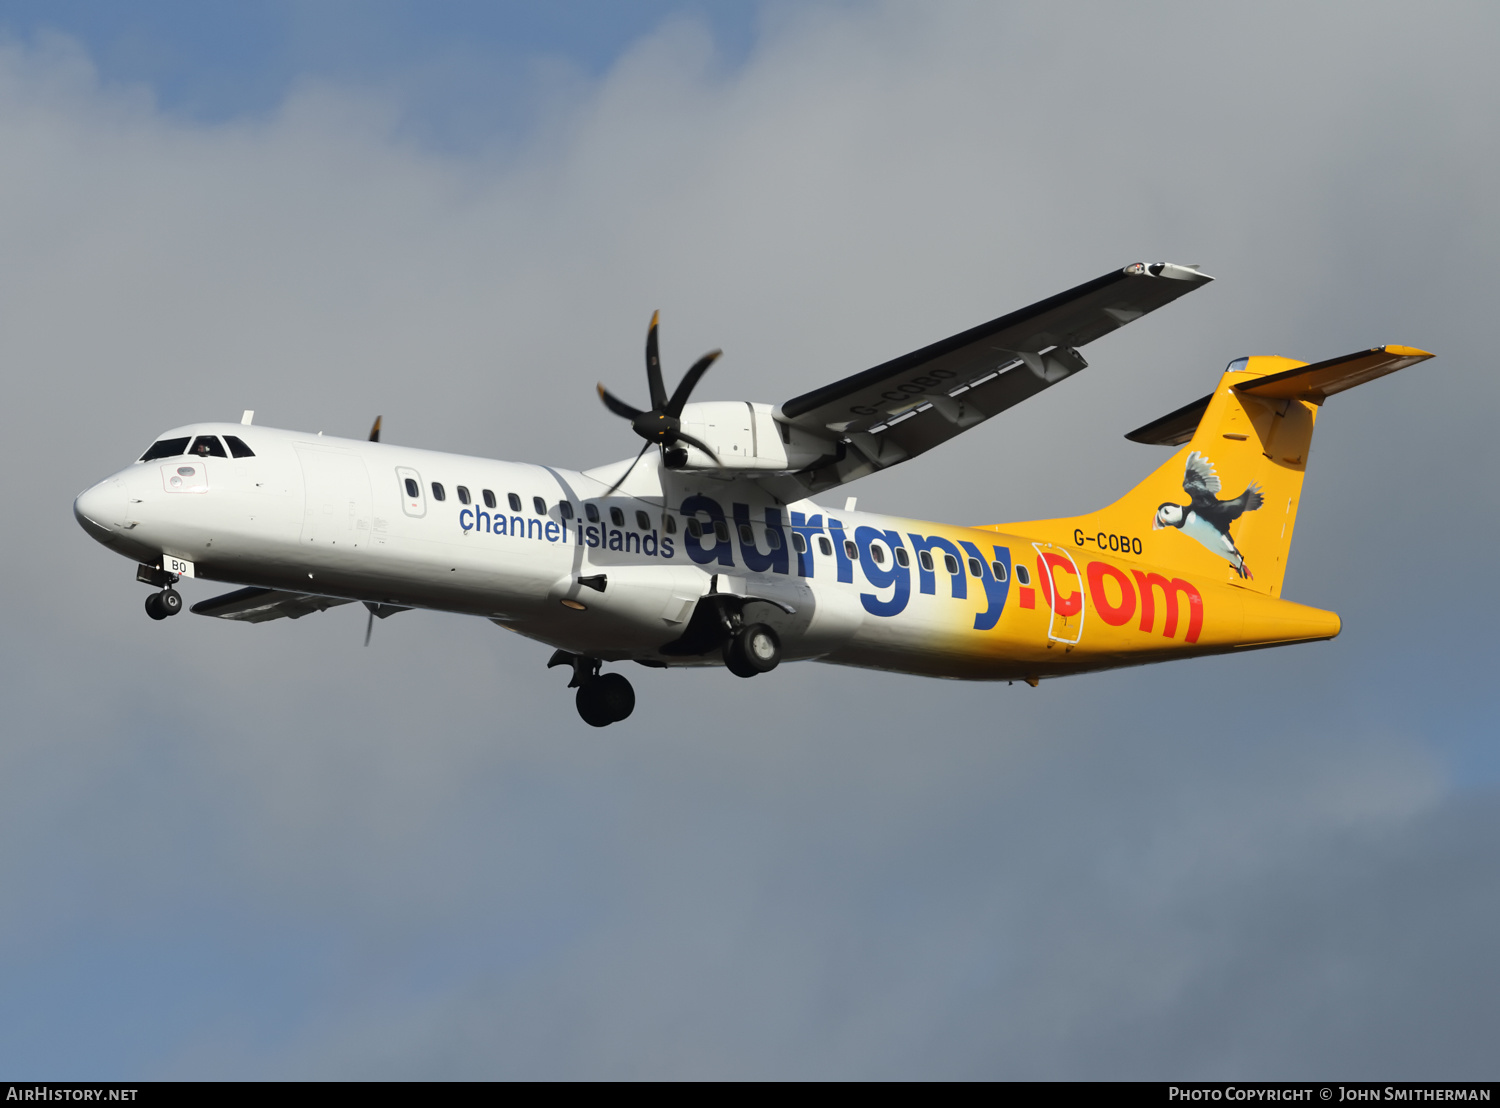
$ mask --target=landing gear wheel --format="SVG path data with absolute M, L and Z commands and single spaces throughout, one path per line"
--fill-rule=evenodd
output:
M 164 609 L 161 593 L 151 593 L 145 601 L 145 611 L 151 619 L 158 621 L 168 618 L 169 613 Z
M 158 598 L 161 609 L 168 617 L 178 614 L 181 610 L 183 602 L 179 593 L 169 587 L 158 594 Z
M 629 718 L 635 706 L 635 696 L 632 686 L 625 677 L 617 673 L 603 674 L 579 687 L 576 697 L 576 704 L 580 717 L 591 726 L 601 727 Z
M 779 638 L 773 628 L 765 624 L 751 624 L 741 629 L 725 643 L 723 650 L 725 665 L 735 675 L 746 678 L 771 671 L 779 664 L 781 653 Z

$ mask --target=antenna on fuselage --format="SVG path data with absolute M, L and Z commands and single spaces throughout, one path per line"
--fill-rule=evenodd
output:
M 368 440 L 372 442 L 379 442 L 380 438 L 382 419 L 378 414 L 369 433 Z

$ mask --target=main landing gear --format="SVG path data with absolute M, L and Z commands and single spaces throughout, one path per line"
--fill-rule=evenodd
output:
M 781 646 L 778 634 L 767 624 L 757 623 L 743 626 L 725 640 L 722 650 L 726 668 L 739 677 L 747 678 L 771 671 L 778 665 L 781 658 Z
M 601 660 L 557 649 L 548 662 L 548 668 L 560 665 L 572 665 L 574 676 L 567 687 L 578 689 L 575 702 L 580 717 L 591 726 L 602 727 L 629 718 L 635 706 L 635 694 L 630 682 L 623 675 L 616 673 L 600 673 Z

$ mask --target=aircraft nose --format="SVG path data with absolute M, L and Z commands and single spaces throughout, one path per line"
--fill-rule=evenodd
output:
M 74 501 L 74 514 L 79 523 L 90 536 L 103 543 L 112 542 L 124 524 L 126 512 L 126 493 L 118 479 L 110 478 L 81 493 Z

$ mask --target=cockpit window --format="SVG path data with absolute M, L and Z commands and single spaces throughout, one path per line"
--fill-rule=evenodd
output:
M 223 458 L 227 456 L 223 446 L 216 436 L 199 435 L 194 441 L 188 452 L 189 454 L 199 457 L 218 457 Z
M 236 436 L 226 435 L 224 440 L 234 458 L 240 458 L 255 457 L 254 453 L 243 440 Z
M 164 458 L 181 456 L 186 453 L 189 441 L 188 437 L 157 440 L 142 456 L 139 460 L 144 462 Z

